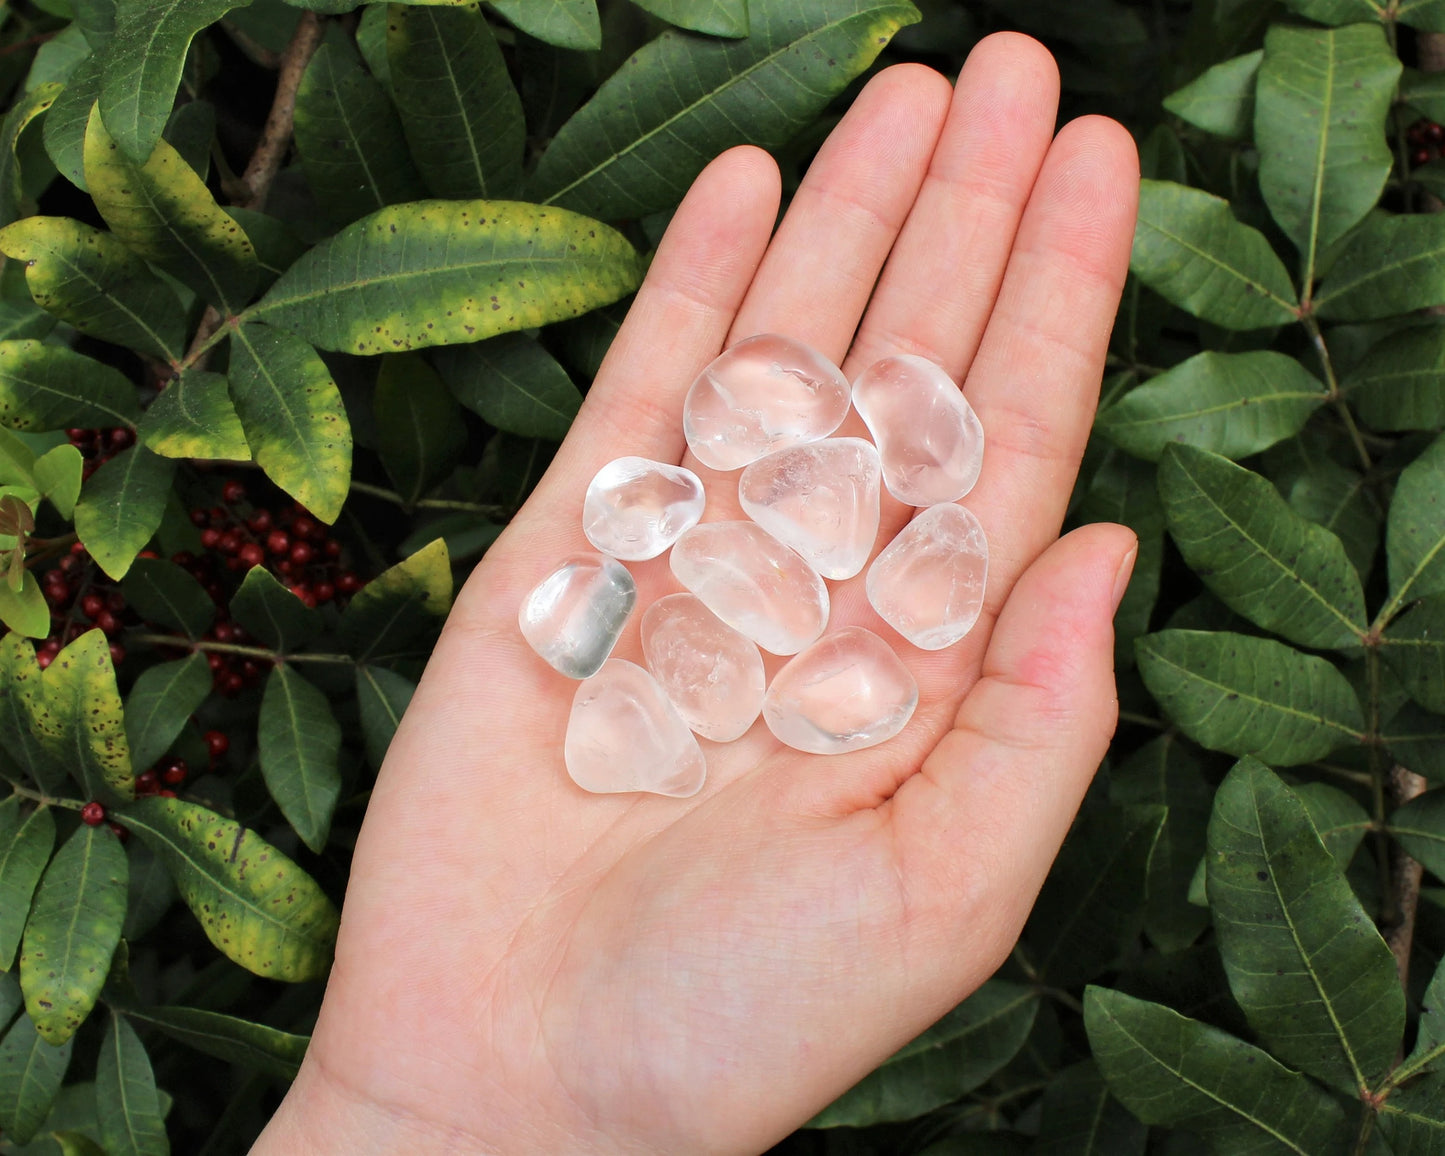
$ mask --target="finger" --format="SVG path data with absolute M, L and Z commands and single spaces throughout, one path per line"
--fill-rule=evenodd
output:
M 920 916 L 920 926 L 942 936 L 967 933 L 991 947 L 980 956 L 988 970 L 976 976 L 951 976 L 948 982 L 975 986 L 1009 952 L 1113 733 L 1118 712 L 1113 667 L 1113 615 L 1131 571 L 1138 543 L 1131 531 L 1118 525 L 1094 524 L 1071 533 L 1046 551 L 1018 580 L 992 634 L 981 677 L 959 708 L 954 727 L 889 802 L 902 874 Z

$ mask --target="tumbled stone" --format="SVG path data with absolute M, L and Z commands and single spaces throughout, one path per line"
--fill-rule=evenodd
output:
M 860 573 L 872 550 L 880 523 L 880 460 L 875 447 L 864 439 L 843 437 L 777 451 L 745 467 L 738 484 L 741 508 L 759 525 L 802 556 L 825 579 L 845 579 Z
M 910 642 L 924 650 L 939 650 L 961 640 L 975 624 L 983 604 L 988 568 L 988 543 L 979 520 L 963 506 L 945 503 L 920 512 L 875 559 L 865 579 L 866 596 L 879 615 Z
M 826 625 L 829 612 L 828 592 L 818 574 L 798 555 L 751 521 L 703 523 L 686 532 L 676 543 L 670 555 L 670 567 L 680 583 L 697 596 L 725 623 L 773 654 L 792 655 L 819 637 Z
M 922 507 L 956 500 L 966 494 L 976 482 L 982 466 L 984 434 L 978 418 L 957 385 L 941 367 L 919 356 L 901 355 L 882 359 L 863 372 L 853 385 L 853 403 L 874 437 L 882 462 L 883 480 L 890 493 L 906 504 Z
M 918 701 L 917 684 L 900 658 L 880 637 L 861 627 L 847 627 L 828 634 L 790 660 L 774 677 L 764 702 L 763 713 L 767 726 L 780 741 L 797 750 L 817 754 L 839 754 L 875 746 L 897 735 L 911 718 Z
M 641 639 L 647 667 L 694 733 L 717 742 L 730 742 L 745 733 L 759 716 L 765 691 L 765 671 L 757 645 L 724 623 L 693 594 L 680 593 L 663 597 L 648 607 L 641 621 Z
M 646 560 L 660 555 L 701 518 L 705 502 L 702 484 L 692 470 L 636 456 L 615 459 L 600 470 L 586 490 L 583 511 L 583 531 L 594 548 L 621 560 Z
M 735 470 L 781 448 L 821 440 L 838 428 L 847 414 L 851 392 L 846 378 L 825 356 L 802 343 L 776 334 L 764 334 L 742 340 L 725 351 L 702 371 L 688 391 L 683 410 L 684 432 L 690 449 L 703 464 L 718 470 Z
M 698 742 L 653 677 L 639 665 L 614 658 L 578 687 L 570 714 L 564 744 L 564 759 L 569 775 L 582 788 L 594 793 L 647 792 L 676 797 L 695 795 L 703 784 L 707 766 Z
M 585 679 L 597 673 L 610 654 L 636 601 L 636 585 L 630 573 L 620 562 L 602 555 L 579 554 L 568 557 L 523 599 L 518 618 L 523 637 L 534 650 L 555 669 L 570 678 Z

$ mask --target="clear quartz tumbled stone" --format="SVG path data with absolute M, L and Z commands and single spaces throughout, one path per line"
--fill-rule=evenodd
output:
M 840 580 L 859 574 L 871 553 L 880 525 L 880 460 L 875 447 L 864 439 L 841 437 L 777 451 L 745 467 L 738 484 L 741 508 L 752 520 L 802 556 L 824 578 Z
M 850 390 L 846 377 L 827 358 L 803 343 L 775 334 L 764 334 L 741 340 L 709 364 L 691 385 L 684 404 L 683 423 L 687 443 L 700 462 L 714 469 L 727 471 L 740 468 L 775 450 L 824 439 L 841 425 L 849 410 Z
M 610 654 L 636 601 L 636 584 L 625 566 L 612 558 L 594 554 L 570 555 L 524 598 L 517 618 L 524 638 L 537 654 L 564 676 L 585 680 L 598 672 Z
M 817 754 L 839 754 L 874 746 L 897 735 L 911 718 L 918 701 L 917 684 L 900 658 L 880 637 L 861 627 L 846 627 L 825 636 L 789 661 L 774 677 L 764 702 L 763 713 L 767 726 L 780 741 L 797 750 Z
M 590 543 L 605 554 L 624 560 L 646 560 L 660 555 L 701 518 L 705 502 L 702 484 L 695 473 L 685 468 L 639 457 L 622 457 L 604 465 L 587 488 L 583 509 L 583 529 Z
M 682 585 L 700 598 L 721 620 L 772 653 L 789 656 L 820 637 L 829 616 L 829 596 L 821 577 L 797 554 L 750 521 L 703 523 L 684 534 L 673 547 L 669 562 L 674 575 Z
M 748 731 L 760 713 L 765 689 L 765 671 L 757 645 L 724 623 L 692 593 L 677 593 L 661 598 L 646 609 L 641 622 L 642 644 L 647 666 L 670 700 L 694 732 L 716 742 L 730 742 Z
M 859 376 L 853 387 L 853 403 L 872 434 L 881 456 L 884 482 L 891 494 L 906 504 L 921 507 L 954 501 L 967 493 L 977 481 L 982 465 L 984 435 L 980 421 L 954 381 L 941 367 L 919 356 L 899 355 L 878 361 Z
M 940 650 L 962 639 L 975 624 L 983 604 L 988 568 L 988 540 L 976 516 L 962 506 L 946 502 L 919 513 L 874 560 L 865 579 L 866 596 L 879 615 L 912 644 L 924 650 Z
M 569 775 L 582 788 L 593 793 L 647 792 L 676 797 L 692 796 L 702 787 L 707 765 L 696 738 L 648 671 L 622 659 L 607 660 L 598 673 L 581 684 L 576 692 L 564 740 L 564 759 Z

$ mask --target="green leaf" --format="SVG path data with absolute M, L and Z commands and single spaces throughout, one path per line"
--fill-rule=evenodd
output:
M 1352 564 L 1362 580 L 1369 572 L 1380 541 L 1381 516 L 1362 474 L 1322 457 L 1304 463 L 1283 477 L 1274 473 L 1275 481 L 1283 491 L 1291 509 L 1335 534 L 1340 539 Z
M 1355 25 L 1331 30 L 1280 25 L 1269 28 L 1258 78 L 1254 137 L 1259 151 L 1259 186 L 1270 212 L 1313 270 L 1317 253 L 1340 238 L 1374 208 L 1393 164 L 1384 126 L 1402 68 L 1380 25 Z
M 183 568 L 167 559 L 137 559 L 122 584 L 121 589 L 128 603 L 148 622 L 183 632 L 191 639 L 199 639 L 211 627 L 215 614 L 215 604 L 197 580 Z
M 319 613 L 306 605 L 275 578 L 262 565 L 250 569 L 230 604 L 230 611 L 234 619 L 252 635 L 269 647 L 284 653 L 298 650 L 321 633 L 324 623 Z
M 1390 723 L 1383 738 L 1392 758 L 1409 769 L 1437 782 L 1445 782 L 1445 718 L 1428 712 L 1413 704 L 1407 704 Z
M 1139 211 L 1130 268 L 1142 282 L 1185 311 L 1228 329 L 1249 330 L 1286 324 L 1297 320 L 1297 298 L 1288 273 L 1262 233 L 1236 220 L 1227 200 L 1171 182 L 1143 180 L 1140 187 Z
M 369 761 L 374 768 L 380 768 L 396 730 L 416 688 L 414 681 L 383 667 L 357 665 L 355 680 L 363 736 Z
M 21 215 L 22 177 L 17 149 L 22 133 L 36 118 L 47 111 L 63 89 L 59 83 L 47 83 L 18 98 L 8 111 L 0 128 L 0 226 L 8 225 Z
M 1135 643 L 1140 673 L 1149 691 L 1186 735 L 1208 748 L 1239 756 L 1250 754 L 1273 765 L 1292 765 L 1316 760 L 1343 745 L 1364 740 L 1365 723 L 1357 696 L 1342 674 L 1323 659 L 1301 653 L 1275 641 L 1235 633 L 1167 630 L 1142 637 Z
M 1263 51 L 1256 51 L 1214 64 L 1191 83 L 1164 98 L 1164 108 L 1197 128 L 1229 140 L 1243 140 L 1249 137 L 1253 129 L 1256 81 L 1263 56 Z
M 96 52 L 79 64 L 47 114 L 42 131 L 44 148 L 59 172 L 82 191 L 88 191 L 84 173 L 83 149 L 86 130 L 91 111 L 100 95 L 106 59 L 105 52 Z
M 1395 1156 L 1436 1156 L 1445 1149 L 1445 1077 L 1435 1075 L 1393 1092 L 1379 1110 L 1379 1128 Z
M 1349 1133 L 1340 1105 L 1311 1080 L 1282 1066 L 1268 1054 L 1216 1028 L 1185 1017 L 1168 1008 L 1117 992 L 1091 986 L 1085 991 L 1084 1018 L 1093 1055 L 1115 1096 L 1143 1122 L 1185 1129 L 1209 1140 L 1217 1152 L 1261 1154 L 1291 1153 L 1295 1156 L 1346 1156 Z
M 1375 212 L 1351 236 L 1331 266 L 1314 300 L 1319 316 L 1336 321 L 1364 321 L 1390 317 L 1445 302 L 1445 223 L 1434 214 L 1399 215 Z
M 1435 713 L 1445 713 L 1445 593 L 1437 593 L 1421 600 L 1402 618 L 1395 621 L 1384 633 L 1381 654 L 1414 700 Z
M 324 694 L 287 664 L 276 664 L 268 677 L 259 716 L 259 756 L 262 775 L 272 797 L 305 844 L 318 855 L 324 847 L 341 786 L 338 759 L 342 734 Z
M 20 591 L 13 590 L 8 581 L 0 581 L 0 622 L 19 634 L 32 638 L 46 638 L 50 632 L 50 608 L 44 597 L 37 579 L 28 571 L 23 571 Z
M 170 1150 L 152 1068 L 144 1046 L 129 1023 L 117 1013 L 112 1013 L 97 1063 L 96 1092 L 100 1130 L 107 1156 L 166 1156 Z
M 158 140 L 144 164 L 129 158 L 108 135 L 97 108 L 89 117 L 84 148 L 86 179 L 97 208 L 117 238 L 142 257 L 165 269 L 217 307 L 233 314 L 245 306 L 256 286 L 259 272 L 254 247 L 239 224 L 219 207 L 201 179 L 166 141 Z M 164 0 L 176 7 L 205 0 Z
M 1183 950 L 1195 941 L 1209 921 L 1205 912 L 1187 901 L 1191 880 L 1204 851 L 1213 790 L 1204 776 L 1202 762 L 1192 747 L 1177 735 L 1167 733 L 1148 742 L 1110 772 L 1110 801 L 1119 806 L 1162 806 L 1167 810 L 1148 861 L 1144 931 L 1159 950 L 1167 954 Z
M 812 1119 L 807 1127 L 865 1126 L 883 1122 L 910 1119 L 956 1099 L 985 1082 L 1017 1054 L 1027 1038 L 1038 1009 L 1038 994 L 1029 987 L 1000 980 L 991 980 Z
M 1438 437 L 1400 474 L 1388 515 L 1386 544 L 1391 596 L 1378 617 L 1387 622 L 1406 602 L 1445 590 L 1445 435 Z
M 125 1006 L 127 1017 L 154 1027 L 163 1033 L 203 1053 L 289 1080 L 295 1077 L 310 1038 L 289 1033 L 254 1022 L 212 1011 L 185 1007 L 145 1007 Z
M 1037 971 L 1056 986 L 1071 986 L 1103 971 L 1121 955 L 1127 943 L 1137 937 L 1144 919 L 1145 883 L 1151 855 L 1166 813 L 1161 806 L 1090 808 L 1080 813 L 1060 853 L 1057 867 L 1043 886 L 1024 933 Z
M 917 10 L 905 0 L 805 0 L 797 4 L 757 4 L 750 9 L 750 33 L 744 41 L 721 41 L 669 30 L 634 54 L 558 132 L 534 172 L 532 187 L 535 197 L 604 219 L 637 217 L 675 205 L 707 161 L 731 146 L 750 142 L 764 148 L 778 148 L 811 123 L 833 97 L 869 66 L 897 29 L 920 19 Z
M 42 1039 L 29 1015 L 22 1015 L 0 1041 L 0 1126 L 9 1140 L 22 1145 L 30 1141 L 46 1118 L 59 1091 L 70 1061 L 73 1039 L 67 1039 L 59 1048 Z
M 585 51 L 599 49 L 602 45 L 601 24 L 595 0 L 489 0 L 490 6 L 514 25 L 531 36 L 558 47 Z
M 173 460 L 156 455 L 143 446 L 133 446 L 111 457 L 87 482 L 73 514 L 78 537 L 104 572 L 114 580 L 122 579 L 160 526 L 176 466 Z
M 204 99 L 195 99 L 177 106 L 169 116 L 162 135 L 177 151 L 185 162 L 204 181 L 209 177 L 212 145 L 216 132 L 216 112 L 214 106 Z
M 18 982 L 14 975 L 9 973 L 8 969 L 0 975 L 0 1037 L 9 1028 L 23 1005 L 23 995 L 20 990 Z M 29 896 L 25 901 L 28 913 Z
M 1210 910 L 1232 993 L 1260 1040 L 1276 1058 L 1351 1095 L 1366 1093 L 1393 1063 L 1405 1027 L 1405 1005 L 1392 954 L 1362 908 L 1339 865 L 1321 843 L 1302 803 L 1271 770 L 1250 758 L 1236 764 L 1216 794 L 1210 826 L 1207 864 Z
M 51 82 L 64 84 L 80 62 L 90 55 L 92 50 L 80 26 L 73 23 L 56 34 L 38 48 L 24 82 L 24 90 L 28 92 L 43 84 Z
M 35 462 L 35 477 L 36 487 L 52 504 L 64 518 L 71 518 L 82 487 L 84 458 L 75 447 L 68 445 L 54 446 Z
M 456 199 L 511 197 L 520 186 L 526 135 L 522 106 L 490 28 L 477 7 L 388 6 L 388 54 L 391 91 L 416 165 L 433 196 Z
M 1436 969 L 1421 1001 L 1415 1046 L 1401 1067 L 1410 1071 L 1423 1072 L 1433 1071 L 1445 1053 L 1445 960 Z
M 1383 9 L 1372 0 L 1287 0 L 1288 7 L 1304 16 L 1321 23 L 1335 25 L 1380 20 L 1383 16 Z
M 1109 521 L 1125 524 L 1135 531 L 1138 539 L 1136 559 L 1126 592 L 1115 613 L 1115 665 L 1119 671 L 1133 666 L 1133 639 L 1147 631 L 1159 594 L 1164 548 L 1165 517 L 1155 483 L 1155 471 L 1148 464 L 1121 453 L 1113 453 L 1093 476 L 1079 512 L 1086 521 Z
M 61 1156 L 108 1156 L 105 1150 L 83 1133 L 69 1130 L 51 1132 L 51 1137 L 59 1147 Z
M 1365 834 L 1371 830 L 1373 825 L 1369 815 L 1350 795 L 1339 789 L 1324 783 L 1305 783 L 1292 786 L 1291 790 L 1304 806 L 1320 840 L 1342 871 L 1347 869 Z
M 506 334 L 481 343 L 439 350 L 432 361 L 457 400 L 496 428 L 523 436 L 559 441 L 564 438 L 580 406 L 582 397 L 561 365 L 537 341 L 524 333 Z
M 1445 30 L 1445 7 L 1440 0 L 1402 0 L 1396 12 L 1396 19 L 1400 22 L 1422 30 L 1439 32 Z
M 171 361 L 179 361 L 185 348 L 185 315 L 173 290 L 150 271 L 143 261 L 112 235 L 65 217 L 30 217 L 0 230 L 0 252 L 24 262 L 27 283 L 35 303 L 84 333 Z
M 1085 1060 L 1061 1071 L 1051 1079 L 1044 1093 L 1038 1136 L 1031 1152 L 1032 1156 L 1144 1156 L 1149 1130 L 1112 1097 L 1101 1072 L 1092 1060 Z
M 20 980 L 28 1012 L 42 1038 L 54 1047 L 67 1042 L 91 1012 L 106 978 L 125 916 L 128 863 L 118 838 L 106 827 L 81 826 L 66 840 L 42 876 L 25 930 L 19 957 Z
M 418 354 L 384 356 L 373 396 L 377 451 L 393 483 L 408 505 L 414 502 L 452 473 L 466 445 L 466 428 L 460 408 L 436 372 Z
M 398 114 L 382 85 L 364 70 L 352 41 L 333 26 L 307 68 L 297 94 L 295 112 L 295 141 L 306 179 L 326 215 L 343 226 L 386 205 L 425 197 L 425 188 L 413 164 Z M 379 5 L 366 10 L 385 13 Z
M 116 370 L 59 345 L 47 345 L 35 340 L 0 341 L 0 426 L 37 433 L 55 429 L 133 426 L 140 413 L 133 384 Z
M 1328 395 L 1322 384 L 1294 359 L 1272 351 L 1233 354 L 1212 352 L 1200 353 L 1136 388 L 1098 414 L 1096 425 L 1102 434 L 1128 452 L 1153 461 L 1159 460 L 1167 443 L 1182 442 L 1233 458 L 1246 457 L 1298 432 Z
M 1258 625 L 1300 645 L 1324 649 L 1357 646 L 1367 631 L 1363 588 L 1337 536 L 1294 513 L 1269 480 L 1208 451 L 1177 444 L 1166 447 L 1159 471 L 1159 490 L 1168 517 L 1170 532 L 1189 566 L 1226 605 Z
M 168 751 L 190 718 L 206 699 L 212 687 L 212 676 L 205 655 L 194 653 L 184 659 L 158 664 L 146 670 L 136 681 L 126 702 L 125 718 L 127 735 L 133 766 L 149 767 Z
M 53 848 L 55 831 L 54 820 L 48 807 L 39 806 L 22 819 L 19 809 L 20 796 L 12 795 L 0 803 L 0 968 L 9 971 L 29 916 L 32 897 Z M 0 1017 L 0 1030 L 9 1019 L 8 1014 Z
M 1419 795 L 1394 811 L 1388 821 L 1389 832 L 1405 851 L 1431 871 L 1438 875 L 1445 866 L 1445 790 L 1435 789 Z
M 306 342 L 288 332 L 267 326 L 247 325 L 234 329 L 230 375 L 231 393 L 254 458 L 268 477 L 325 523 L 335 522 L 349 490 L 352 446 L 351 430 L 340 392 L 325 363 Z
M 423 201 L 381 209 L 313 248 L 277 281 L 251 314 L 298 333 L 321 348 L 373 355 L 440 344 L 465 343 L 570 317 L 628 294 L 641 282 L 640 259 L 622 235 L 590 219 L 561 210 L 508 202 L 474 201 Z
M 133 797 L 132 764 L 125 730 L 122 703 L 116 683 L 108 639 L 99 629 L 92 629 L 77 638 L 56 655 L 42 675 L 44 689 L 43 712 L 38 718 L 43 740 L 51 753 L 82 785 L 88 798 L 108 803 Z
M 379 575 L 353 597 L 343 613 L 338 633 L 341 644 L 362 663 L 399 653 L 403 647 L 435 629 L 450 609 L 453 585 L 447 548 L 443 539 L 437 539 L 410 557 Z
M 229 206 L 224 209 L 227 216 L 239 224 L 253 244 L 260 272 L 257 291 L 264 291 L 310 247 L 287 222 L 268 214 L 238 206 Z
M 1391 335 L 1372 348 L 1343 378 L 1340 385 L 1361 421 L 1376 431 L 1436 430 L 1445 425 L 1445 326 L 1422 326 Z
M 746 0 L 634 0 L 639 6 L 672 25 L 713 36 L 739 38 L 749 34 L 749 15 Z
M 222 375 L 196 370 L 188 370 L 172 379 L 150 405 L 137 430 L 141 441 L 151 452 L 169 458 L 193 458 L 250 461 L 251 453 L 242 424 L 228 390 L 226 379 Z
M 1437 121 L 1445 117 L 1445 76 L 1437 72 L 1423 72 L 1417 69 L 1405 67 L 1400 83 L 1400 100 L 1429 119 Z
M 49 793 L 58 793 L 66 773 L 64 762 L 56 760 L 43 740 L 43 725 L 46 721 L 44 680 L 32 645 L 14 632 L 0 636 L 0 744 L 17 766 L 29 774 Z
M 99 108 L 108 130 L 130 159 L 141 164 L 150 157 L 171 114 L 190 43 L 199 31 L 219 21 L 230 9 L 239 6 L 237 0 L 116 0 L 114 33 L 108 45 Z
M 152 797 L 136 801 L 116 815 L 164 861 L 184 901 L 196 915 L 212 944 L 233 962 L 260 976 L 294 982 L 321 977 L 329 965 L 338 923 L 338 912 L 316 883 L 297 866 L 253 832 L 202 807 L 181 800 Z
M 163 864 L 144 842 L 135 839 L 127 844 L 129 867 L 128 899 L 126 917 L 122 930 L 123 938 L 132 942 L 148 934 L 171 908 L 176 899 L 175 887 Z

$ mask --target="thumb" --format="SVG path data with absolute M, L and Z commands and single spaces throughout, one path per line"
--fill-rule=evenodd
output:
M 903 871 L 925 889 L 921 897 L 943 934 L 956 934 L 965 923 L 986 969 L 969 983 L 980 983 L 1011 948 L 1114 732 L 1118 709 L 1113 667 L 1113 615 L 1131 574 L 1138 544 L 1134 533 L 1121 525 L 1093 524 L 1074 531 L 1047 549 L 1017 581 L 994 627 L 980 677 L 960 706 L 954 728 L 893 798 L 900 846 L 908 849 Z

